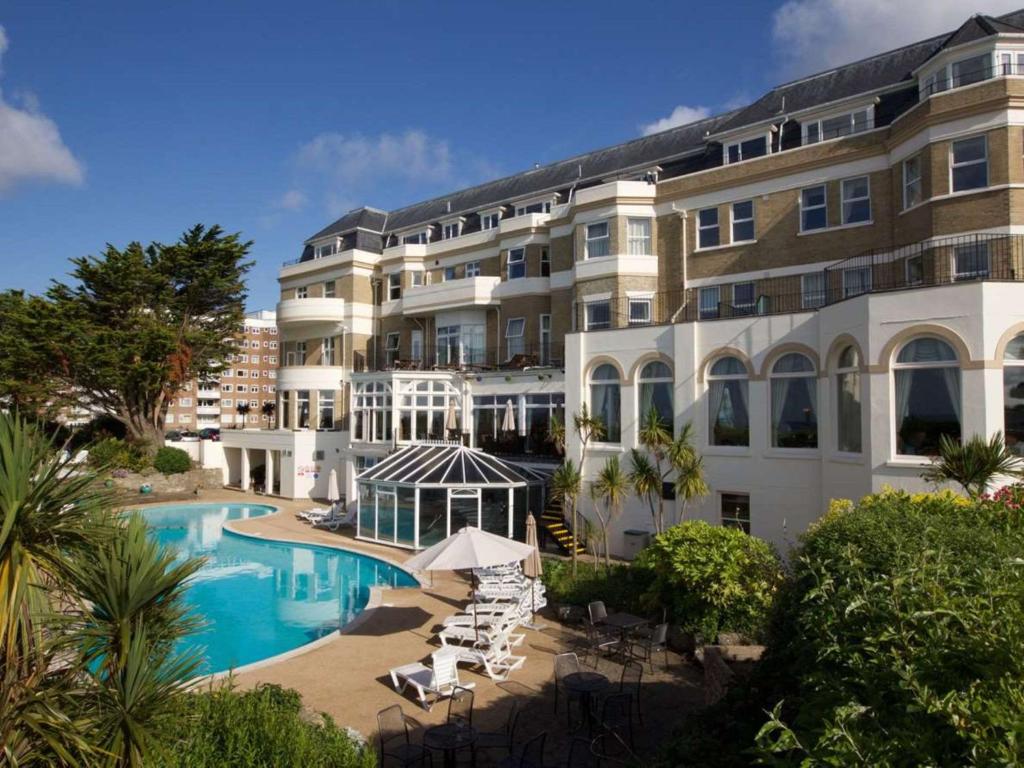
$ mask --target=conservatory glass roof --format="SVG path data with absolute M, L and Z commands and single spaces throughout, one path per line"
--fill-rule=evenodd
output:
M 521 466 L 511 464 L 487 453 L 457 444 L 414 444 L 401 449 L 359 474 L 356 480 L 405 485 L 428 485 L 450 487 L 478 487 L 485 486 L 516 487 L 541 482 L 545 476 Z

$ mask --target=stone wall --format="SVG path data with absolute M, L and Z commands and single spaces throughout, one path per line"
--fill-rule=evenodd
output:
M 133 473 L 123 477 L 112 477 L 114 487 L 126 495 L 138 496 L 140 487 L 147 483 L 152 489 L 151 496 L 184 496 L 195 495 L 198 490 L 223 487 L 223 477 L 221 469 L 194 469 L 187 472 L 170 475 L 165 475 L 155 472 L 148 474 Z
M 704 679 L 703 684 L 705 704 L 711 705 L 721 700 L 736 677 L 746 675 L 751 667 L 759 660 L 764 651 L 764 647 L 755 645 L 706 645 L 698 653 L 704 669 Z

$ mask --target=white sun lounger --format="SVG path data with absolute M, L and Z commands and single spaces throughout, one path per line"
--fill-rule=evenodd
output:
M 431 667 L 418 662 L 391 669 L 389 673 L 396 691 L 401 694 L 410 687 L 415 691 L 418 701 L 423 708 L 429 711 L 434 702 L 451 694 L 455 687 L 472 688 L 474 683 L 461 684 L 458 678 L 457 663 L 458 657 L 454 649 L 447 648 L 434 652 L 431 656 Z M 434 697 L 432 702 L 429 697 Z
M 316 507 L 308 510 L 301 511 L 296 513 L 296 517 L 307 522 L 313 522 L 314 520 L 323 518 L 330 515 L 330 510 L 325 508 Z
M 354 526 L 357 509 L 347 510 L 343 507 L 338 507 L 325 517 L 312 522 L 314 527 L 327 529 L 333 532 L 337 530 L 341 527 Z
M 503 650 L 497 650 L 470 648 L 458 648 L 456 651 L 457 663 L 465 663 L 474 666 L 483 667 L 487 675 L 494 681 L 498 682 L 507 681 L 509 673 L 522 667 L 526 660 L 526 656 L 515 656 L 508 652 L 507 648 Z
M 446 625 L 442 631 L 438 633 L 438 637 L 445 646 L 452 644 L 457 645 L 467 644 L 492 645 L 500 640 L 511 646 L 517 646 L 523 643 L 525 639 L 525 634 L 511 632 L 515 625 L 506 625 L 495 627 L 482 626 L 476 627 L 470 625 L 455 624 Z

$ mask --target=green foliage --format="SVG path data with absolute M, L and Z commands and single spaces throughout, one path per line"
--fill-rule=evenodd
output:
M 682 732 L 665 754 L 665 764 L 701 764 L 702 742 L 693 729 L 702 727 L 723 746 L 720 756 L 706 765 L 746 765 L 758 758 L 767 764 L 794 766 L 841 765 L 903 766 L 920 765 L 1017 765 L 1024 762 L 1024 687 L 1024 562 L 1024 516 L 1019 489 L 975 502 L 951 493 L 915 495 L 890 490 L 863 499 L 858 505 L 838 504 L 804 537 L 793 558 L 793 571 L 779 593 L 767 635 L 768 651 L 746 687 L 736 691 L 709 718 L 717 716 L 718 725 L 703 719 Z
M 163 443 L 163 420 L 169 400 L 185 381 L 206 379 L 216 361 L 235 351 L 234 337 L 243 316 L 245 294 L 244 275 L 251 265 L 245 261 L 251 244 L 216 227 L 196 225 L 171 244 L 133 242 L 121 250 L 109 244 L 102 255 L 74 258 L 69 283 L 56 282 L 44 297 L 0 302 L 0 328 L 10 314 L 16 330 L 31 327 L 32 346 L 3 344 L 6 362 L 19 382 L 36 381 L 47 393 L 75 392 L 83 405 L 110 413 L 124 425 L 133 441 L 153 450 Z
M 768 612 L 782 576 L 779 560 L 770 545 L 735 528 L 711 525 L 703 521 L 686 521 L 657 536 L 638 556 L 635 567 L 651 571 L 654 579 L 643 597 L 650 608 L 664 607 L 668 609 L 671 619 L 687 632 L 699 633 L 710 641 L 722 631 L 739 632 L 752 637 L 761 636 Z
M 181 719 L 189 724 L 179 732 L 180 740 L 170 752 L 147 764 L 159 768 L 220 768 L 224 766 L 245 766 L 255 768 L 373 768 L 375 761 L 374 749 L 363 746 L 325 715 L 320 724 L 303 718 L 298 692 L 267 684 L 243 693 L 226 686 L 208 691 L 189 694 L 181 702 Z
M 548 599 L 554 602 L 582 607 L 595 600 L 601 600 L 615 609 L 642 614 L 646 609 L 640 597 L 650 585 L 649 572 L 623 564 L 614 564 L 608 568 L 589 563 L 580 563 L 576 577 L 572 575 L 571 564 L 563 560 L 545 559 L 542 580 L 546 587 Z
M 939 454 L 933 459 L 932 464 L 922 475 L 923 480 L 937 484 L 952 481 L 962 486 L 969 496 L 976 498 L 984 494 L 998 476 L 1020 477 L 1022 470 L 1022 459 L 1006 447 L 1002 433 L 997 431 L 986 441 L 981 435 L 975 435 L 963 442 L 944 434 L 940 436 Z
M 159 449 L 153 459 L 153 465 L 155 469 L 163 474 L 168 475 L 181 473 L 189 471 L 192 467 L 192 462 L 188 453 L 182 449 L 168 446 L 164 446 Z
M 88 463 L 94 468 L 107 470 L 122 469 L 133 472 L 142 472 L 150 466 L 149 458 L 144 451 L 134 444 L 114 437 L 107 437 L 89 447 Z
M 610 457 L 600 471 L 597 479 L 591 487 L 591 495 L 594 500 L 600 526 L 601 536 L 606 566 L 610 564 L 609 527 L 621 513 L 624 504 L 629 495 L 630 487 L 629 478 L 621 468 L 618 457 Z
M 705 480 L 703 460 L 693 445 L 693 428 L 691 423 L 684 424 L 678 437 L 673 438 L 671 426 L 660 420 L 656 407 L 652 406 L 644 417 L 638 436 L 642 450 L 631 449 L 631 468 L 628 475 L 636 495 L 646 501 L 651 512 L 655 531 L 661 534 L 666 528 L 665 506 L 662 489 L 665 482 L 673 475 L 676 494 L 682 503 L 683 513 L 687 503 L 693 499 L 706 495 L 710 490 Z

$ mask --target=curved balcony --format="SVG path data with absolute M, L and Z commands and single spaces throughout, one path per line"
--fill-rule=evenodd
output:
M 423 286 L 411 287 L 406 290 L 403 297 L 402 312 L 406 315 L 421 314 L 450 309 L 489 305 L 497 303 L 494 296 L 494 291 L 501 283 L 501 278 L 493 276 L 478 276 L 476 277 L 464 278 Z
M 341 388 L 346 369 L 340 366 L 287 366 L 278 369 L 276 383 L 277 391 L 294 390 L 336 390 Z
M 280 301 L 277 305 L 277 323 L 279 327 L 294 325 L 314 323 L 341 323 L 344 317 L 345 303 L 344 298 L 294 298 Z

